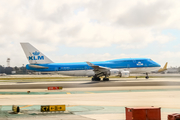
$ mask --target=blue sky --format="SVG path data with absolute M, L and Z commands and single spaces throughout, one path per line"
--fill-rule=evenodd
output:
M 180 44 L 180 25 L 179 21 L 180 7 L 180 2 L 175 0 L 150 0 L 152 1 L 144 0 L 126 0 L 128 1 L 118 0 L 109 1 L 107 0 L 86 0 L 88 1 L 74 0 L 63 1 L 55 0 L 50 1 L 48 0 L 33 0 L 29 1 L 15 0 L 8 0 L 6 1 L 1 1 L 0 4 L 1 9 L 0 14 L 0 57 L 1 55 L 0 64 L 6 66 L 6 59 L 11 57 L 11 66 L 22 66 L 22 64 L 28 64 L 28 62 L 19 43 L 22 42 L 28 42 L 37 48 L 55 62 L 68 62 L 91 61 L 97 61 L 124 58 L 136 58 L 143 57 L 151 58 L 163 66 L 165 62 L 169 62 L 169 66 L 179 66 L 180 56 L 179 46 Z

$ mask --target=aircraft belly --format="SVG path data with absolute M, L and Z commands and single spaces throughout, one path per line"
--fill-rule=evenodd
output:
M 74 74 L 76 76 L 85 76 L 86 74 L 85 70 L 80 70 L 82 71 L 75 71 Z
M 86 74 L 86 76 L 94 76 L 95 75 L 94 71 L 90 70 L 92 71 L 87 71 Z
M 95 73 L 91 70 L 77 70 L 75 71 L 59 71 L 58 73 L 63 75 L 74 76 L 93 76 L 94 74 Z
M 59 74 L 70 76 L 94 76 L 95 74 L 93 70 L 75 70 L 73 71 L 58 71 Z M 130 68 L 126 69 L 128 68 L 122 69 L 119 70 L 125 70 L 130 72 L 131 73 L 146 73 L 147 72 L 148 73 L 154 70 L 158 70 L 160 68 L 158 67 L 142 67 L 140 68 Z
M 58 73 L 63 75 L 74 76 L 74 71 L 58 71 Z
M 158 70 L 160 68 L 158 67 L 144 67 L 142 68 L 130 68 L 130 73 L 143 73 L 150 72 L 154 70 Z

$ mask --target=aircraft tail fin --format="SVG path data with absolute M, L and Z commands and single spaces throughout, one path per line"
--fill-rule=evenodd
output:
M 37 49 L 30 44 L 28 43 L 20 43 L 28 60 L 30 64 L 39 64 L 54 63 L 52 61 Z
M 168 63 L 167 61 L 163 68 L 159 69 L 158 72 L 162 72 L 168 69 L 167 68 Z
M 166 62 L 165 67 L 164 65 L 163 69 L 167 70 L 167 66 L 168 62 Z

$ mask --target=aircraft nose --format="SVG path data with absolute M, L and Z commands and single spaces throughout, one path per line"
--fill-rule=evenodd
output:
M 157 67 L 161 67 L 161 65 L 157 63 Z
M 150 62 L 156 67 L 160 67 L 162 66 L 154 61 Z
M 155 62 L 154 61 L 154 65 L 157 67 L 161 67 L 161 65 Z

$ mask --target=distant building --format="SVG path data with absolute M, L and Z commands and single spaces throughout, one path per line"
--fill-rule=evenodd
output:
M 0 73 L 5 73 L 5 71 L 4 67 L 0 65 Z
M 180 73 L 179 68 L 169 68 L 164 72 L 167 73 L 179 73 L 179 71 Z
M 13 68 L 11 67 L 6 67 L 5 69 L 5 73 L 8 74 L 12 74 Z
M 0 65 L 0 72 L 1 76 L 3 74 L 27 74 L 28 73 L 28 69 L 27 71 L 26 67 L 22 66 L 24 67 L 13 67 L 15 68 L 11 67 L 5 67 Z

